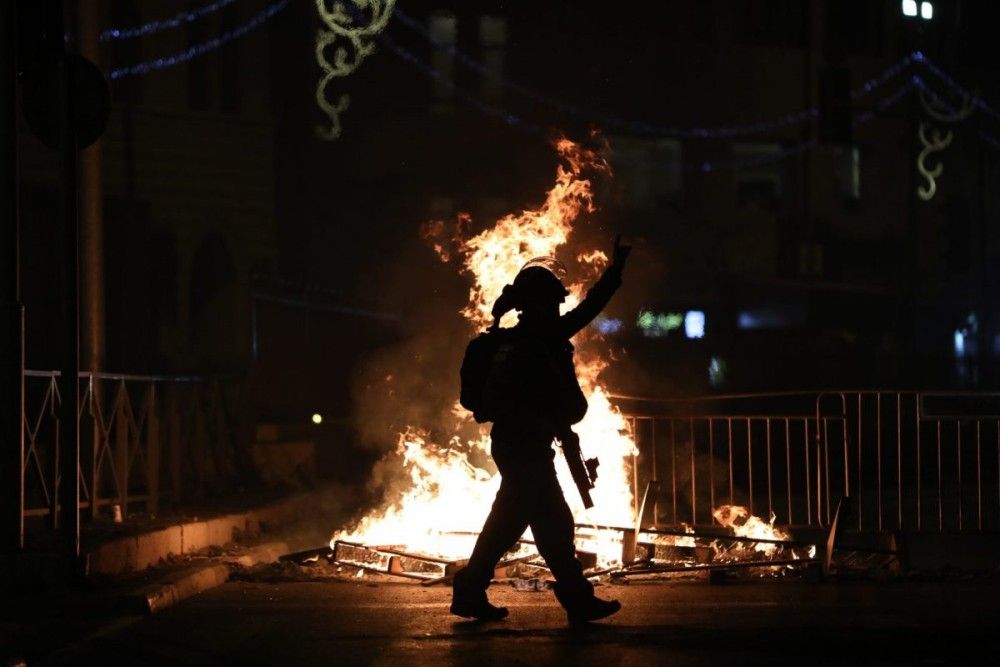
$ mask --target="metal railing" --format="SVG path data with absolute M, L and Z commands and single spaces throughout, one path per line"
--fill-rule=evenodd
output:
M 95 517 L 117 505 L 125 517 L 138 503 L 147 514 L 159 513 L 162 502 L 176 507 L 227 492 L 233 485 L 239 472 L 235 404 L 238 384 L 217 379 L 183 376 L 148 376 L 81 372 L 78 417 L 81 451 L 79 470 L 81 490 L 78 510 Z M 22 417 L 23 434 L 21 527 L 23 531 L 28 518 L 43 518 L 50 526 L 57 526 L 60 512 L 58 486 L 60 482 L 60 373 L 56 371 L 25 371 L 25 408 Z
M 640 454 L 634 465 L 633 484 L 636 498 L 651 479 L 659 482 L 652 501 L 652 516 L 657 524 L 711 525 L 713 509 L 723 504 L 741 505 L 766 520 L 773 514 L 777 524 L 788 526 L 829 526 L 841 497 L 851 497 L 851 526 L 864 531 L 898 530 L 979 531 L 1000 529 L 1000 394 L 908 391 L 824 391 L 718 396 L 689 399 L 655 399 L 615 396 L 631 426 Z

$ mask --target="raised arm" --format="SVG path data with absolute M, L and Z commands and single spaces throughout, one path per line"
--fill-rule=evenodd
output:
M 588 291 L 584 299 L 573 309 L 559 318 L 560 334 L 568 339 L 588 325 L 606 306 L 615 292 L 620 287 L 622 280 L 621 275 L 628 256 L 631 250 L 631 246 L 621 245 L 621 234 L 615 240 L 612 256 L 612 261 L 602 275 Z

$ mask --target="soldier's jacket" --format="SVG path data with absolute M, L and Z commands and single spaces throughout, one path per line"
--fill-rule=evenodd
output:
M 620 271 L 610 267 L 591 288 L 578 306 L 558 318 L 553 326 L 543 328 L 524 321 L 509 331 L 498 349 L 484 393 L 484 401 L 495 416 L 492 434 L 494 440 L 541 442 L 547 448 L 559 428 L 581 421 L 587 411 L 587 404 L 576 375 L 573 360 L 574 347 L 569 340 L 594 319 L 606 305 L 621 283 Z

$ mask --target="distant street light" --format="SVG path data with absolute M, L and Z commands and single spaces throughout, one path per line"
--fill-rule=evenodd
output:
M 322 423 L 322 415 L 318 413 L 314 413 L 312 416 L 312 422 L 317 425 Z
M 933 18 L 934 10 L 932 2 L 925 0 L 919 2 L 919 13 L 918 10 L 918 4 L 917 0 L 902 0 L 902 12 L 905 17 L 915 17 L 919 15 L 923 20 L 930 20 Z

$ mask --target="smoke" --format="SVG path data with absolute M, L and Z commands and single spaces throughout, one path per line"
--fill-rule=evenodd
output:
M 480 441 L 489 427 L 477 425 L 466 415 L 455 413 L 459 391 L 459 371 L 465 347 L 476 329 L 459 311 L 469 311 L 471 277 L 462 271 L 461 243 L 484 229 L 493 227 L 499 218 L 480 210 L 450 219 L 419 218 L 409 222 L 414 233 L 391 254 L 393 262 L 384 262 L 376 279 L 368 287 L 384 308 L 404 313 L 406 331 L 402 341 L 371 354 L 357 366 L 352 393 L 356 430 L 363 446 L 385 455 L 373 468 L 367 491 L 389 499 L 411 483 L 401 460 L 400 434 L 418 426 L 423 439 L 438 446 L 461 450 L 469 456 L 470 463 L 492 472 L 494 468 L 486 452 L 472 443 Z M 604 168 L 591 175 L 596 211 L 584 211 L 574 223 L 568 243 L 557 250 L 557 256 L 570 270 L 567 282 L 592 283 L 611 255 L 615 236 L 623 226 L 621 214 L 614 211 L 613 201 L 600 201 L 613 192 L 607 185 L 611 176 Z M 646 244 L 626 237 L 625 243 L 636 243 L 625 277 L 625 286 L 612 303 L 607 315 L 630 321 L 647 294 L 658 284 L 657 270 L 647 267 Z M 640 364 L 632 364 L 622 345 L 612 339 L 598 345 L 603 359 L 608 349 L 612 363 L 625 365 L 628 371 L 615 374 L 614 391 L 634 391 L 638 386 L 626 386 L 623 382 L 643 371 Z M 550 183 L 540 182 L 536 193 L 525 201 L 511 202 L 509 214 L 540 204 Z M 598 249 L 605 257 L 592 262 L 580 261 L 580 254 Z M 611 211 L 599 211 L 606 204 L 612 204 Z M 586 345 L 579 354 L 590 356 Z
M 459 371 L 465 346 L 473 334 L 472 326 L 458 313 L 468 300 L 468 282 L 458 274 L 456 264 L 443 264 L 419 235 L 420 220 L 414 220 L 412 237 L 392 251 L 393 263 L 384 263 L 368 287 L 380 305 L 390 311 L 403 313 L 403 336 L 398 343 L 377 350 L 358 362 L 352 382 L 353 421 L 360 445 L 379 456 L 366 483 L 365 491 L 373 505 L 402 494 L 412 483 L 402 462 L 400 435 L 417 426 L 426 442 L 463 449 L 469 456 L 470 462 L 491 472 L 495 471 L 486 453 L 464 444 L 480 437 L 487 429 L 456 414 L 455 409 L 460 390 Z
M 402 342 L 374 353 L 361 365 L 354 383 L 355 421 L 364 446 L 387 451 L 396 445 L 396 435 L 411 425 L 420 425 L 432 434 L 449 432 L 455 420 L 451 411 L 459 392 L 459 370 L 464 343 L 470 335 L 468 325 L 448 321 L 458 319 L 458 314 L 428 300 L 421 304 L 428 312 Z M 437 317 L 429 316 L 436 311 Z

